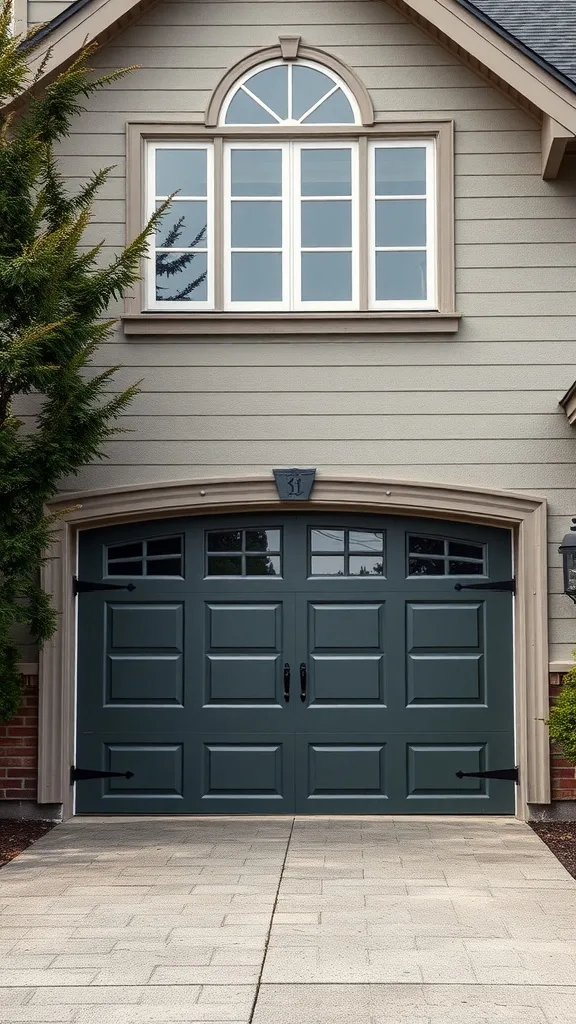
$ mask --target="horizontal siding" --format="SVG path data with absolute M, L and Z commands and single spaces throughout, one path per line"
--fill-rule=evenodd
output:
M 85 243 L 106 242 L 100 258 L 110 258 L 124 241 L 124 153 L 126 120 L 201 122 L 212 89 L 226 69 L 256 47 L 274 44 L 279 32 L 300 34 L 306 43 L 329 50 L 353 67 L 370 91 L 379 118 L 390 123 L 406 119 L 447 118 L 455 121 L 457 309 L 464 315 L 457 335 L 427 339 L 417 335 L 379 340 L 238 342 L 195 336 L 194 340 L 126 339 L 120 331 L 97 353 L 96 366 L 122 363 L 113 388 L 141 379 L 141 390 L 122 421 L 129 431 L 107 446 L 108 459 L 65 483 L 66 489 L 269 471 L 273 465 L 310 464 L 328 472 L 506 488 L 546 496 L 550 504 L 549 549 L 553 657 L 566 657 L 576 642 L 575 610 L 562 594 L 557 546 L 576 508 L 576 435 L 557 404 L 576 376 L 576 156 L 569 158 L 558 182 L 543 182 L 540 176 L 540 127 L 392 7 L 367 0 L 322 0 L 312 3 L 233 0 L 211 3 L 163 0 L 96 54 L 95 63 L 101 70 L 138 63 L 142 68 L 88 101 L 88 108 L 61 146 L 62 168 L 74 190 L 85 176 L 106 163 L 116 164 L 97 202 Z M 33 413 L 34 399 L 22 402 L 22 413 Z

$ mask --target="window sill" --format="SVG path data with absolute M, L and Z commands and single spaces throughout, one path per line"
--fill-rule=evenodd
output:
M 318 341 L 322 336 L 329 338 L 337 335 L 424 334 L 452 334 L 458 330 L 460 314 L 432 311 L 372 312 L 343 313 L 276 313 L 245 314 L 231 313 L 152 313 L 128 314 L 122 317 L 124 333 L 129 336 L 150 337 L 156 339 L 160 336 L 197 336 L 224 337 L 226 341 L 245 341 L 247 336 L 261 336 L 269 341 L 277 340 L 280 336 L 313 335 Z

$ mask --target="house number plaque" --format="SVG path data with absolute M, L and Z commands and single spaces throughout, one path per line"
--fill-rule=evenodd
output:
M 281 501 L 293 500 L 304 501 L 309 500 L 315 479 L 316 469 L 312 468 L 305 469 L 293 468 L 285 469 L 274 469 L 273 472 L 279 497 Z

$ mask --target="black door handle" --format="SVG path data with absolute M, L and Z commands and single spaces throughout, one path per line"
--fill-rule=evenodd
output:
M 284 684 L 284 699 L 287 704 L 290 698 L 290 686 L 291 674 L 290 665 L 287 663 L 285 663 L 284 668 L 283 678 Z
M 302 702 L 306 702 L 307 688 L 307 670 L 306 663 L 302 662 L 300 665 L 300 697 Z

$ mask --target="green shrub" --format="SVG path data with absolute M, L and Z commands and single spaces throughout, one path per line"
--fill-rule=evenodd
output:
M 561 748 L 568 762 L 576 766 L 576 664 L 564 675 L 563 687 L 550 711 L 550 717 L 548 721 L 550 736 Z M 572 654 L 576 659 L 576 650 Z

